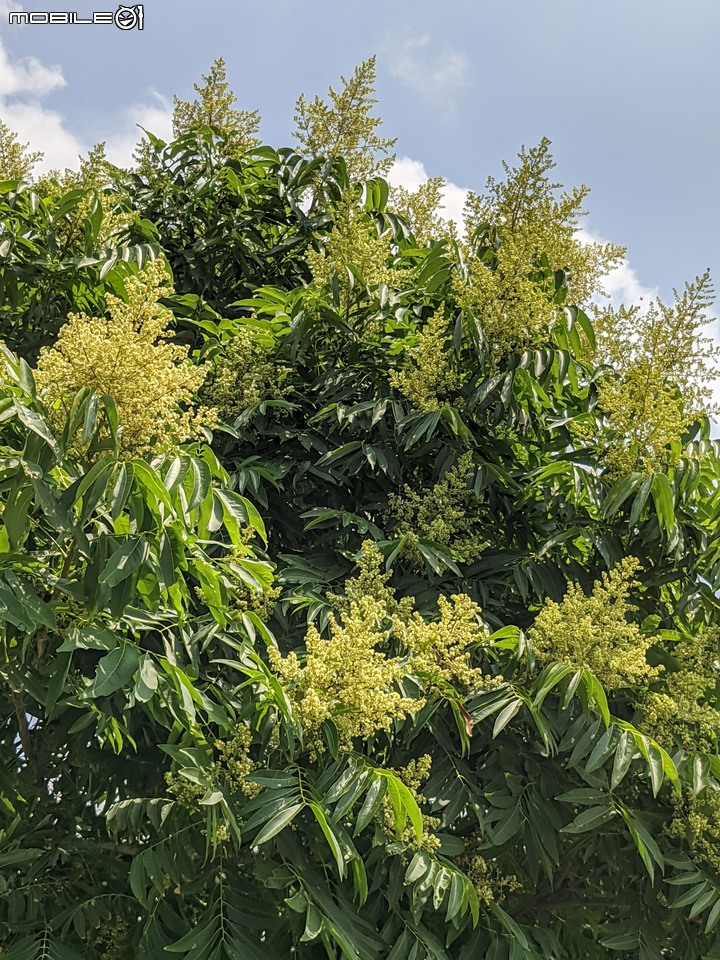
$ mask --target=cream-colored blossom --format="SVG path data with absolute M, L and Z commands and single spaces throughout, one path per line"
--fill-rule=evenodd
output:
M 301 667 L 294 653 L 284 659 L 271 650 L 271 664 L 286 685 L 308 740 L 312 743 L 326 720 L 333 720 L 343 746 L 349 747 L 354 738 L 366 739 L 382 730 L 389 730 L 394 720 L 403 719 L 420 708 L 422 702 L 402 696 L 397 685 L 407 671 L 402 658 L 388 656 L 377 648 L 387 637 L 381 626 L 387 612 L 382 604 L 367 595 L 358 602 L 353 601 L 340 623 L 331 615 L 329 636 L 324 638 L 314 626 L 309 626 L 305 640 L 306 654 Z
M 228 84 L 224 58 L 220 57 L 213 62 L 208 75 L 202 75 L 203 84 L 193 84 L 197 97 L 194 101 L 185 101 L 175 96 L 172 121 L 174 137 L 179 137 L 199 130 L 203 127 L 210 127 L 222 140 L 226 158 L 233 159 L 261 143 L 257 136 L 260 120 L 258 111 L 237 110 L 234 106 L 237 99 Z
M 109 189 L 113 184 L 113 177 L 121 171 L 108 160 L 105 153 L 105 143 L 101 142 L 91 149 L 85 158 L 81 156 L 78 169 L 67 168 L 62 172 L 53 169 L 38 179 L 36 190 L 45 198 L 59 202 L 72 190 L 82 190 L 87 192 L 77 205 L 62 217 L 55 220 L 54 225 L 56 242 L 61 247 L 82 241 L 85 221 L 95 216 L 98 204 L 103 212 L 95 243 L 98 250 L 102 250 L 117 234 L 126 229 L 136 214 L 123 210 L 118 202 L 119 192 Z
M 206 392 L 209 403 L 215 408 L 222 419 L 232 421 L 249 408 L 265 400 L 282 398 L 289 388 L 283 383 L 291 368 L 271 362 L 269 349 L 260 343 L 249 328 L 241 327 L 233 337 L 223 345 L 221 354 Z
M 630 592 L 641 584 L 632 577 L 641 565 L 634 557 L 622 559 L 609 573 L 604 573 L 588 596 L 577 583 L 570 583 L 564 600 L 560 603 L 550 600 L 546 601 L 528 634 L 539 663 L 559 662 L 575 670 L 588 669 L 609 690 L 641 684 L 658 675 L 661 670 L 647 664 L 646 652 L 655 642 L 655 638 L 644 634 L 638 625 L 627 619 L 637 608 L 629 602 Z
M 480 901 L 487 904 L 503 900 L 507 895 L 523 887 L 515 875 L 504 875 L 499 872 L 497 862 L 487 860 L 482 854 L 486 849 L 487 839 L 479 830 L 465 838 L 465 850 L 457 859 L 457 865 L 463 870 L 475 889 Z
M 430 316 L 417 335 L 415 344 L 406 349 L 402 368 L 398 371 L 390 371 L 390 382 L 419 412 L 428 413 L 436 410 L 450 393 L 458 389 L 460 382 L 458 375 L 451 367 L 447 347 L 450 336 L 449 323 L 443 308 Z
M 329 286 L 336 277 L 340 295 L 340 309 L 349 317 L 353 307 L 366 288 L 373 288 L 382 283 L 392 287 L 402 280 L 402 274 L 387 264 L 391 254 L 389 236 L 378 235 L 375 223 L 364 213 L 352 191 L 348 191 L 336 208 L 333 226 L 323 248 L 319 251 L 311 250 L 305 255 L 315 282 L 321 286 Z
M 717 748 L 720 718 L 716 704 L 718 674 L 714 666 L 718 656 L 718 630 L 710 627 L 696 638 L 684 640 L 673 647 L 672 654 L 680 664 L 680 669 L 664 671 L 661 684 L 658 689 L 647 692 L 642 701 L 645 714 L 643 728 L 648 729 L 652 736 L 670 750 L 677 745 L 691 752 L 705 751 L 710 752 Z
M 581 425 L 576 428 L 576 434 L 601 444 L 601 456 L 610 470 L 617 475 L 640 469 L 650 473 L 663 466 L 676 463 L 681 453 L 681 438 L 688 426 L 700 416 L 714 414 L 713 385 L 720 373 L 720 345 L 708 333 L 714 320 L 708 311 L 713 301 L 713 288 L 707 272 L 685 286 L 682 294 L 675 290 L 675 303 L 666 306 L 659 298 L 642 313 L 639 306 L 597 311 L 594 322 L 597 338 L 596 362 L 612 364 L 613 370 L 599 382 L 599 408 L 608 421 L 597 436 Z
M 376 77 L 376 59 L 373 55 L 358 66 L 349 80 L 341 76 L 342 88 L 339 92 L 330 87 L 327 102 L 317 96 L 309 102 L 303 94 L 298 98 L 294 119 L 297 125 L 294 136 L 299 145 L 299 153 L 310 158 L 324 157 L 329 159 L 340 156 L 345 160 L 349 179 L 352 183 L 387 173 L 395 158 L 390 153 L 396 139 L 383 138 L 376 133 L 382 122 L 370 113 L 377 100 L 373 96 Z
M 582 186 L 559 194 L 560 185 L 549 180 L 548 173 L 555 167 L 546 138 L 537 147 L 520 151 L 518 167 L 503 164 L 507 178 L 501 181 L 488 177 L 485 195 L 469 194 L 465 214 L 467 271 L 456 276 L 454 286 L 460 306 L 471 313 L 481 327 L 493 356 L 497 357 L 544 340 L 557 321 L 557 307 L 555 303 L 554 271 L 565 270 L 569 302 L 582 305 L 602 290 L 602 280 L 623 258 L 625 250 L 617 246 L 582 241 L 578 235 L 579 223 L 588 189 Z M 487 250 L 480 260 L 475 251 L 477 234 L 486 229 L 490 230 Z M 547 258 L 546 278 L 539 277 L 538 272 L 543 256 Z
M 460 456 L 456 464 L 448 470 L 442 479 L 428 488 L 417 489 L 408 484 L 404 485 L 402 494 L 389 493 L 388 498 L 388 515 L 399 521 L 398 533 L 410 535 L 407 554 L 413 562 L 421 566 L 424 559 L 412 542 L 417 539 L 431 540 L 450 550 L 455 558 L 463 562 L 472 562 L 480 557 L 488 543 L 481 538 L 479 522 L 472 512 L 472 502 L 475 498 L 473 491 L 468 486 L 468 480 L 476 471 L 472 452 L 468 451 Z
M 292 652 L 283 658 L 274 648 L 269 650 L 270 666 L 283 682 L 303 727 L 310 749 L 318 753 L 322 748 L 319 732 L 324 722 L 330 719 L 336 726 L 342 746 L 349 747 L 354 738 L 365 739 L 420 710 L 425 699 L 403 696 L 398 685 L 407 677 L 419 678 L 429 693 L 442 695 L 475 688 L 488 680 L 472 666 L 471 656 L 488 635 L 480 620 L 478 606 L 465 594 L 439 600 L 439 621 L 427 623 L 413 610 L 413 598 L 396 599 L 387 584 L 388 574 L 381 572 L 382 556 L 374 543 L 366 542 L 359 558 L 360 575 L 348 581 L 343 596 L 329 598 L 338 614 L 329 616 L 329 636 L 323 637 L 313 625 L 307 629 L 304 656 Z M 399 652 L 397 656 L 388 655 L 392 646 Z
M 23 144 L 18 141 L 17 134 L 8 127 L 4 122 L 0 119 L 0 181 L 27 180 L 31 178 L 34 166 L 43 158 L 44 154 L 38 151 L 30 152 L 27 144 Z
M 431 241 L 456 236 L 455 224 L 445 219 L 441 212 L 444 208 L 443 191 L 446 184 L 445 180 L 438 176 L 429 179 L 414 191 L 410 191 L 401 186 L 393 186 L 390 191 L 389 208 L 406 220 L 410 227 L 416 242 L 421 246 L 428 245 Z
M 479 668 L 472 666 L 472 655 L 488 638 L 487 628 L 480 622 L 480 607 L 464 593 L 447 598 L 443 596 L 438 597 L 439 621 L 427 622 L 416 612 L 406 621 L 396 616 L 393 622 L 394 634 L 411 653 L 412 669 L 429 689 L 450 685 L 464 691 L 469 691 L 485 685 L 487 679 Z
M 419 841 L 412 825 L 407 822 L 399 838 L 397 835 L 393 805 L 386 795 L 383 799 L 382 818 L 383 828 L 388 841 L 404 843 L 409 851 L 425 850 L 431 853 L 438 851 L 441 842 L 434 832 L 440 824 L 440 819 L 421 812 L 423 831 Z M 427 753 L 416 760 L 412 760 L 402 769 L 392 771 L 407 787 L 420 808 L 427 804 L 427 799 L 422 792 L 422 786 L 429 778 L 433 759 Z
M 108 318 L 95 318 L 80 314 L 70 314 L 68 321 L 61 329 L 54 345 L 41 351 L 34 377 L 42 397 L 51 410 L 51 418 L 62 426 L 78 390 L 88 386 L 100 395 L 110 394 L 117 407 L 122 449 L 127 453 L 138 454 L 151 450 L 164 450 L 195 435 L 203 421 L 191 407 L 192 397 L 204 379 L 206 370 L 189 362 L 187 348 L 170 343 L 167 338 L 173 314 L 157 302 L 171 292 L 166 266 L 159 260 L 146 267 L 140 274 L 125 281 L 127 302 L 112 294 L 107 295 Z
M 260 786 L 246 779 L 257 766 L 250 757 L 249 752 L 252 741 L 252 734 L 248 727 L 243 724 L 237 724 L 231 738 L 223 741 L 217 740 L 214 745 L 219 754 L 219 760 L 216 765 L 216 773 L 222 774 L 231 789 L 238 790 L 249 797 L 256 796 L 260 791 Z
M 711 867 L 714 872 L 720 872 L 720 790 L 710 784 L 697 796 L 689 792 L 685 793 L 682 798 L 673 797 L 672 801 L 675 807 L 675 816 L 668 830 L 671 836 L 679 837 L 690 846 L 699 860 Z

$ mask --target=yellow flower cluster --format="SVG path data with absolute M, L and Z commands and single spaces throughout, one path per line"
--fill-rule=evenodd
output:
M 390 371 L 390 384 L 408 399 L 414 408 L 423 413 L 428 413 L 438 409 L 444 397 L 459 387 L 459 378 L 451 368 L 448 360 L 447 343 L 450 334 L 448 322 L 442 309 L 432 315 L 417 336 L 417 343 L 407 350 L 404 364 L 401 371 Z
M 474 887 L 480 900 L 488 905 L 501 899 L 509 893 L 521 889 L 521 885 L 515 875 L 500 875 L 496 865 L 488 862 L 481 854 L 483 846 L 483 838 L 478 832 L 467 837 L 465 851 L 457 860 L 458 865 L 464 872 Z
M 679 442 L 685 430 L 698 416 L 715 412 L 712 387 L 720 372 L 720 349 L 714 339 L 706 334 L 714 320 L 708 312 L 713 300 L 712 283 L 707 272 L 686 286 L 682 294 L 675 291 L 675 304 L 667 305 L 658 299 L 643 312 L 637 306 L 598 312 L 594 322 L 598 343 L 596 358 L 599 362 L 612 364 L 615 374 L 604 377 L 600 383 L 600 406 L 616 438 L 606 449 L 605 460 L 609 469 L 618 475 L 640 469 L 651 472 L 664 465 L 677 463 L 681 448 Z
M 720 728 L 720 716 L 714 702 L 718 674 L 713 666 L 718 657 L 718 630 L 712 627 L 693 640 L 686 640 L 676 645 L 672 653 L 682 666 L 676 671 L 666 670 L 663 674 L 662 690 L 648 692 L 643 699 L 645 716 L 644 725 L 650 728 L 653 738 L 669 747 L 677 745 L 691 752 L 716 750 Z
M 28 152 L 28 144 L 23 144 L 18 141 L 17 134 L 8 127 L 4 122 L 0 119 L 0 181 L 11 180 L 27 180 L 31 178 L 33 168 L 45 155 L 41 152 Z
M 438 688 L 450 684 L 466 691 L 474 690 L 486 682 L 481 670 L 471 665 L 471 655 L 474 649 L 485 643 L 488 635 L 487 629 L 479 620 L 479 606 L 464 594 L 452 596 L 449 600 L 441 595 L 438 600 L 440 619 L 436 622 L 426 622 L 416 611 L 408 621 L 396 616 L 393 622 L 395 635 L 412 654 L 411 661 L 412 669 L 428 688 Z
M 249 328 L 241 327 L 233 338 L 223 345 L 223 351 L 206 392 L 209 401 L 224 421 L 232 422 L 243 412 L 264 400 L 279 399 L 290 389 L 282 382 L 291 369 L 274 363 L 269 358 L 269 350 L 257 340 Z
M 493 260 L 487 264 L 477 258 L 468 246 L 468 275 L 456 278 L 455 289 L 461 306 L 472 313 L 481 326 L 486 338 L 497 356 L 542 340 L 557 320 L 557 308 L 553 302 L 554 282 L 537 282 L 533 275 L 543 254 L 547 257 L 552 270 L 561 269 L 567 271 L 569 303 L 583 304 L 601 290 L 602 278 L 621 262 L 625 250 L 616 246 L 582 242 L 577 235 L 579 218 L 583 213 L 582 206 L 588 190 L 582 187 L 557 195 L 560 185 L 550 181 L 548 174 L 555 164 L 549 151 L 550 141 L 544 138 L 537 147 L 521 151 L 519 166 L 512 168 L 504 163 L 506 178 L 499 182 L 489 177 L 485 196 L 470 194 L 465 211 L 466 234 L 470 240 L 482 225 L 489 224 L 498 234 Z
M 391 187 L 389 205 L 393 212 L 404 218 L 408 222 L 418 246 L 425 246 L 432 241 L 454 236 L 456 232 L 454 221 L 445 220 L 440 211 L 443 209 L 443 191 L 445 184 L 443 177 L 434 177 L 419 186 L 417 190 L 411 192 L 400 186 Z
M 232 606 L 238 613 L 238 618 L 245 612 L 250 611 L 256 613 L 263 622 L 267 622 L 271 617 L 282 592 L 282 587 L 271 588 L 262 592 L 251 588 L 244 584 L 238 583 L 235 588 L 232 600 Z
M 98 960 L 122 960 L 123 956 L 126 956 L 132 931 L 126 919 L 113 914 L 108 920 L 100 923 L 93 945 L 93 949 L 97 952 Z
M 469 503 L 473 498 L 473 491 L 467 487 L 467 481 L 476 471 L 472 452 L 468 451 L 460 456 L 457 462 L 440 481 L 430 488 L 419 491 L 408 485 L 404 486 L 402 495 L 392 493 L 388 494 L 389 514 L 399 521 L 399 532 L 417 538 L 431 540 L 451 550 L 454 557 L 462 562 L 472 562 L 480 557 L 488 543 L 480 538 L 478 522 L 469 512 Z M 409 551 L 411 558 L 421 566 L 423 562 L 422 556 L 411 543 Z
M 111 294 L 107 295 L 108 319 L 72 314 L 60 331 L 55 345 L 41 351 L 35 377 L 41 395 L 51 410 L 51 416 L 61 427 L 77 392 L 83 387 L 91 387 L 98 395 L 110 394 L 117 407 L 122 448 L 127 454 L 136 455 L 151 450 L 167 449 L 197 434 L 202 423 L 210 419 L 210 412 L 195 412 L 189 402 L 205 378 L 205 369 L 189 362 L 187 348 L 172 344 L 167 339 L 172 313 L 157 302 L 171 293 L 167 269 L 161 261 L 155 261 L 136 277 L 125 280 L 127 302 Z
M 249 750 L 252 739 L 251 731 L 242 724 L 238 724 L 231 739 L 226 741 L 215 741 L 215 747 L 219 753 L 218 772 L 223 774 L 228 784 L 232 790 L 239 790 L 248 797 L 256 796 L 260 792 L 260 788 L 257 784 L 247 781 L 246 777 L 255 769 L 255 765 L 249 756 Z
M 135 214 L 120 209 L 117 192 L 108 189 L 112 184 L 114 175 L 120 170 L 108 160 L 105 153 L 105 143 L 101 142 L 91 149 L 85 158 L 80 158 L 79 170 L 65 168 L 64 172 L 52 170 L 42 176 L 37 182 L 37 190 L 44 197 L 61 203 L 66 195 L 73 190 L 89 191 L 72 210 L 56 220 L 54 225 L 56 240 L 59 245 L 68 244 L 83 237 L 84 221 L 92 215 L 95 202 L 99 203 L 103 213 L 96 243 L 98 249 L 111 242 L 113 237 L 128 226 Z
M 402 273 L 386 265 L 391 252 L 388 237 L 378 235 L 373 221 L 364 213 L 352 191 L 349 191 L 338 206 L 333 227 L 322 251 L 309 251 L 306 257 L 315 282 L 321 286 L 330 286 L 335 275 L 339 286 L 341 311 L 349 315 L 359 293 L 367 287 L 375 287 L 382 283 L 392 287 L 401 281 Z M 351 266 L 363 280 L 360 284 L 350 273 Z
M 297 125 L 294 136 L 299 145 L 299 153 L 310 158 L 324 157 L 329 159 L 340 156 L 345 160 L 349 179 L 353 183 L 388 173 L 395 157 L 390 152 L 396 140 L 382 137 L 377 132 L 382 122 L 379 118 L 373 117 L 370 112 L 377 101 L 373 96 L 376 77 L 376 57 L 372 56 L 358 66 L 349 80 L 341 76 L 343 87 L 340 91 L 329 88 L 329 102 L 316 97 L 309 102 L 303 94 L 298 98 L 294 119 Z
M 707 864 L 716 872 L 720 872 L 720 790 L 707 786 L 699 795 L 695 796 L 688 792 L 682 799 L 673 799 L 676 809 L 676 814 L 667 831 L 672 835 L 683 839 L 693 848 L 699 859 Z
M 601 580 L 596 582 L 591 595 L 586 595 L 578 584 L 570 583 L 563 602 L 546 601 L 528 634 L 539 663 L 560 662 L 576 670 L 586 668 L 609 690 L 640 684 L 658 675 L 661 668 L 653 668 L 647 663 L 646 653 L 656 640 L 647 636 L 627 617 L 637 609 L 628 600 L 630 592 L 641 584 L 632 577 L 641 565 L 634 557 L 622 559 L 609 573 L 603 573 Z
M 388 730 L 393 722 L 418 710 L 423 702 L 402 696 L 396 686 L 408 671 L 403 658 L 390 658 L 376 647 L 387 638 L 383 625 L 387 612 L 385 605 L 368 595 L 357 600 L 352 600 L 340 623 L 330 616 L 330 636 L 324 639 L 314 626 L 310 626 L 306 635 L 306 656 L 302 665 L 294 652 L 283 658 L 271 648 L 270 655 L 271 665 L 285 684 L 310 743 L 317 745 L 317 735 L 325 720 L 332 720 L 336 726 L 341 744 L 346 747 L 351 746 L 353 738 L 367 738 L 381 730 Z
M 204 787 L 199 784 L 194 783 L 182 776 L 171 771 L 167 771 L 164 776 L 168 791 L 180 804 L 190 810 L 196 810 L 200 800 L 206 792 Z
M 366 597 L 370 597 L 384 608 L 385 615 L 381 626 L 389 631 L 393 615 L 406 618 L 411 615 L 414 603 L 412 597 L 406 597 L 397 602 L 393 591 L 388 585 L 391 575 L 390 571 L 383 570 L 384 562 L 382 554 L 374 541 L 367 540 L 362 545 L 361 551 L 357 560 L 358 574 L 346 582 L 343 595 L 329 594 L 328 598 L 339 615 L 345 617 L 350 612 L 352 604 L 358 604 Z
M 497 254 L 497 263 L 494 270 L 478 259 L 469 260 L 466 279 L 455 279 L 455 289 L 460 307 L 477 318 L 494 357 L 501 357 L 513 350 L 518 350 L 534 343 L 544 341 L 557 321 L 557 308 L 552 299 L 552 290 L 531 278 L 531 263 L 536 247 L 533 236 L 511 235 L 505 238 Z
M 208 75 L 202 75 L 203 85 L 193 84 L 198 97 L 193 101 L 183 101 L 175 95 L 172 122 L 174 136 L 179 137 L 199 130 L 203 127 L 210 127 L 222 140 L 227 159 L 235 159 L 262 142 L 256 136 L 261 121 L 258 111 L 246 111 L 233 108 L 237 98 L 228 85 L 224 58 L 220 57 L 213 62 Z
M 404 697 L 397 688 L 402 679 L 412 675 L 422 680 L 429 691 L 444 694 L 449 684 L 470 690 L 488 679 L 471 666 L 472 650 L 485 641 L 488 632 L 479 620 L 479 608 L 467 595 L 439 598 L 440 621 L 427 624 L 413 609 L 412 597 L 397 601 L 387 585 L 389 574 L 381 572 L 382 556 L 375 545 L 366 541 L 359 559 L 360 575 L 348 581 L 343 597 L 329 597 L 338 615 L 330 617 L 330 636 L 324 639 L 313 625 L 308 629 L 305 640 L 306 654 L 302 660 L 294 651 L 284 658 L 274 648 L 269 650 L 270 665 L 288 691 L 313 752 L 322 751 L 319 729 L 326 720 L 334 721 L 342 745 L 349 748 L 354 738 L 365 739 L 422 708 L 425 699 Z M 392 642 L 400 646 L 403 656 L 390 657 L 379 648 Z
M 386 795 L 383 800 L 382 818 L 383 828 L 389 842 L 399 842 L 405 844 L 409 851 L 425 850 L 431 853 L 437 851 L 440 845 L 440 841 L 433 831 L 440 825 L 440 819 L 422 813 L 423 834 L 419 843 L 414 828 L 407 823 L 400 837 L 397 836 L 393 806 Z M 432 758 L 426 754 L 416 760 L 411 760 L 402 770 L 392 770 L 408 788 L 420 808 L 428 802 L 421 792 L 422 785 L 428 780 L 431 770 Z

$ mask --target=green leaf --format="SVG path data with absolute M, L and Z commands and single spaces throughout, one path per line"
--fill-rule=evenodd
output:
M 611 776 L 611 789 L 614 790 L 624 778 L 637 751 L 634 737 L 630 731 L 624 729 L 621 733 L 616 749 Z
M 675 532 L 677 526 L 676 522 L 673 493 L 668 477 L 663 473 L 657 473 L 652 476 L 652 493 L 656 511 L 661 528 L 668 536 Z
M 595 703 L 606 726 L 610 725 L 610 713 L 606 694 L 604 689 L 598 679 L 588 671 L 584 670 L 582 674 L 582 681 L 585 687 L 589 700 Z
M 134 471 L 132 462 L 121 464 L 111 495 L 111 517 L 115 521 L 120 515 L 125 506 L 128 496 L 132 488 L 134 477 Z
M 308 805 L 312 811 L 326 839 L 337 865 L 340 878 L 343 879 L 345 872 L 345 863 L 342 851 L 337 838 L 322 808 L 317 802 L 311 801 Z
M 322 931 L 324 924 L 323 916 L 314 904 L 308 903 L 307 907 L 305 928 L 303 934 L 300 938 L 300 942 L 308 942 L 317 938 Z
M 149 546 L 144 536 L 131 537 L 113 552 L 99 577 L 99 581 L 113 587 L 130 577 L 147 559 L 149 554 Z
M 96 674 L 91 683 L 85 690 L 85 697 L 91 699 L 107 696 L 125 687 L 129 682 L 139 665 L 139 656 L 136 648 L 131 643 L 125 643 L 110 652 L 99 661 Z
M 136 684 L 134 690 L 134 695 L 137 701 L 145 703 L 151 700 L 158 687 L 160 678 L 153 659 L 150 654 L 145 654 L 141 662 L 136 678 Z
M 379 776 L 374 779 L 369 788 L 364 802 L 358 814 L 353 835 L 356 836 L 364 830 L 377 813 L 387 792 L 387 781 L 383 777 Z
M 90 624 L 79 627 L 74 627 L 69 630 L 63 643 L 58 647 L 58 651 L 93 650 L 111 651 L 117 647 L 119 643 L 117 635 L 110 630 L 100 625 L 94 624 Z
M 492 735 L 493 739 L 499 734 L 516 714 L 522 705 L 522 700 L 515 699 L 506 706 L 498 715 L 495 722 Z
M 594 806 L 581 812 L 572 823 L 562 828 L 560 832 L 574 834 L 584 833 L 595 829 L 614 817 L 616 813 L 615 809 L 607 804 Z
M 15 401 L 15 408 L 18 418 L 26 427 L 46 442 L 48 446 L 52 451 L 56 458 L 60 459 L 62 455 L 59 445 L 44 420 L 32 410 L 19 402 Z
M 259 832 L 254 841 L 254 844 L 259 845 L 266 842 L 279 833 L 289 825 L 295 817 L 305 806 L 305 802 L 300 802 L 292 805 L 288 808 L 275 815 Z

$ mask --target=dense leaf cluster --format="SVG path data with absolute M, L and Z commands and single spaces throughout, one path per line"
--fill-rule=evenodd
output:
M 594 323 L 568 296 L 568 267 L 536 249 L 519 291 L 507 286 L 492 313 L 507 325 L 540 299 L 551 321 L 498 344 L 461 294 L 477 270 L 497 271 L 502 236 L 488 219 L 463 243 L 449 235 L 423 244 L 390 205 L 385 181 L 351 182 L 343 158 L 311 159 L 264 147 L 229 157 L 210 129 L 165 144 L 151 138 L 142 169 L 105 188 L 128 223 L 99 249 L 104 209 L 95 193 L 48 197 L 26 183 L 0 184 L 0 330 L 7 344 L 0 359 L 0 758 L 0 945 L 7 960 L 187 957 L 420 960 L 720 957 L 720 859 L 716 852 L 720 781 L 714 680 L 720 579 L 718 451 L 701 417 L 648 470 L 609 470 L 608 450 L 629 440 L 610 425 L 598 384 L 620 373 L 593 361 Z M 126 298 L 123 279 L 161 255 L 170 267 L 176 291 L 163 299 L 195 361 L 212 369 L 197 399 L 216 409 L 206 441 L 134 457 L 123 447 L 123 420 L 111 395 L 85 385 L 62 417 L 32 377 L 37 349 L 52 345 L 68 311 L 103 316 L 108 292 Z M 592 664 L 617 661 L 632 641 L 648 669 L 601 676 Z M 387 282 L 368 282 L 353 251 L 368 250 L 369 237 Z M 350 223 L 325 280 L 308 263 L 329 249 L 343 222 Z M 683 657 L 700 643 L 708 661 L 696 685 Z M 320 656 L 331 639 L 344 643 L 341 663 Z

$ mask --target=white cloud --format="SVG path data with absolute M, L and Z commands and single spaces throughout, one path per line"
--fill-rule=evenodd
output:
M 169 100 L 154 90 L 150 90 L 151 103 L 137 103 L 123 109 L 122 115 L 113 132 L 105 136 L 106 144 L 106 155 L 111 162 L 119 166 L 129 166 L 132 162 L 132 156 L 138 143 L 142 139 L 144 129 L 166 141 L 172 138 L 172 105 Z
M 429 35 L 408 38 L 399 44 L 394 42 L 385 44 L 385 58 L 391 74 L 429 103 L 442 108 L 451 115 L 457 111 L 456 96 L 470 85 L 469 62 L 465 55 L 446 44 L 441 48 L 432 49 Z
M 65 86 L 66 82 L 60 66 L 48 66 L 35 57 L 13 57 L 0 40 L 0 117 L 18 136 L 20 142 L 29 144 L 30 149 L 42 151 L 45 158 L 37 164 L 37 172 L 77 166 L 79 156 L 84 155 L 95 142 L 105 139 L 108 158 L 118 165 L 130 165 L 136 145 L 142 136 L 141 126 L 164 139 L 170 139 L 172 132 L 170 102 L 156 91 L 150 90 L 148 102 L 134 104 L 123 109 L 119 117 L 113 118 L 111 127 L 88 142 L 69 129 L 62 114 L 48 107 L 44 101 L 48 95 Z M 9 11 L 20 8 L 14 0 L 0 0 L 0 19 L 6 18 Z
M 421 162 L 405 156 L 396 158 L 388 175 L 388 180 L 392 185 L 402 187 L 411 192 L 415 191 L 430 178 L 429 177 L 424 166 Z
M 11 96 L 43 97 L 54 90 L 64 86 L 65 82 L 60 66 L 46 67 L 35 57 L 30 56 L 12 60 L 5 49 L 0 44 L 0 89 L 4 98 Z
M 403 156 L 396 159 L 388 175 L 389 182 L 395 186 L 400 186 L 412 192 L 416 190 L 430 178 L 422 162 Z M 469 190 L 447 181 L 443 191 L 443 215 L 445 219 L 454 221 L 462 230 L 463 218 L 463 209 Z
M 66 82 L 60 66 L 47 66 L 34 56 L 18 58 L 12 57 L 0 40 L 0 114 L 3 120 L 18 136 L 21 143 L 29 143 L 31 150 L 42 150 L 46 157 L 38 165 L 39 170 L 76 165 L 78 155 L 85 152 L 85 144 L 68 129 L 61 114 L 43 105 L 42 100 L 51 93 L 65 86 Z M 13 0 L 0 0 L 0 18 L 5 19 L 9 11 L 20 8 Z
M 55 111 L 48 109 L 38 102 L 11 103 L 7 104 L 0 100 L 0 110 L 3 119 L 12 131 L 16 132 L 21 143 L 28 143 L 31 150 L 42 150 L 45 158 L 37 164 L 37 173 L 52 169 L 61 169 L 67 166 L 77 167 L 78 156 L 87 152 L 87 146 L 68 129 L 62 116 Z
M 641 306 L 647 305 L 659 296 L 659 287 L 647 287 L 641 281 L 636 271 L 626 257 L 621 263 L 604 278 L 602 284 L 608 296 L 613 307 L 636 305 Z M 580 243 L 596 243 L 605 244 L 609 241 L 586 229 L 581 228 L 577 234 Z

